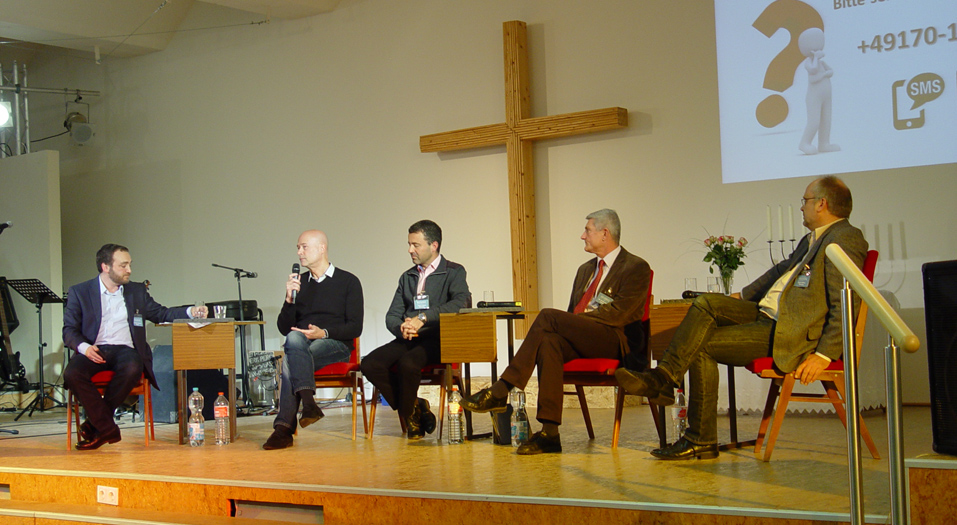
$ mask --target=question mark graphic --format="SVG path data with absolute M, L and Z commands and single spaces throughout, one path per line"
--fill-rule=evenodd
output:
M 790 33 L 790 42 L 771 62 L 766 71 L 763 87 L 781 93 L 792 86 L 796 69 L 805 58 L 798 48 L 798 38 L 804 30 L 815 27 L 823 30 L 823 21 L 819 13 L 811 6 L 799 0 L 776 0 L 769 5 L 753 23 L 753 27 L 769 38 L 782 28 Z M 782 95 L 771 94 L 758 104 L 755 113 L 758 123 L 767 128 L 773 127 L 784 121 L 788 114 L 788 104 Z

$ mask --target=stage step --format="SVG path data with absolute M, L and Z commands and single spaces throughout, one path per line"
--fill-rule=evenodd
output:
M 7 525 L 32 525 L 36 523 L 78 523 L 104 525 L 279 525 L 289 525 L 286 521 L 226 517 L 117 507 L 102 505 L 96 506 L 53 503 L 41 503 L 7 500 L 0 500 L 0 523 Z

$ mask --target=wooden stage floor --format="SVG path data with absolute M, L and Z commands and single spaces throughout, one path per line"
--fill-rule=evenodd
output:
M 750 448 L 724 453 L 716 460 L 673 462 L 657 461 L 648 453 L 658 443 L 647 407 L 626 407 L 619 449 L 610 449 L 613 410 L 593 409 L 597 438 L 589 442 L 578 409 L 567 409 L 562 430 L 564 453 L 535 456 L 517 456 L 511 447 L 494 445 L 487 439 L 456 445 L 438 443 L 434 434 L 411 444 L 400 433 L 398 419 L 390 409 L 379 410 L 374 440 L 365 439 L 360 429 L 357 441 L 350 440 L 350 409 L 327 409 L 325 418 L 307 429 L 300 429 L 293 448 L 269 452 L 259 448 L 271 431 L 271 416 L 251 416 L 239 418 L 240 437 L 231 445 L 193 448 L 177 445 L 175 424 L 157 424 L 157 441 L 144 448 L 142 423 L 124 423 L 122 442 L 89 452 L 66 451 L 65 409 L 54 409 L 12 422 L 16 413 L 0 413 L 0 428 L 17 429 L 20 435 L 0 434 L 0 473 L 67 473 L 76 476 L 158 480 L 401 497 L 637 509 L 702 514 L 801 519 L 821 522 L 846 521 L 849 510 L 845 433 L 836 416 L 788 415 L 770 463 L 756 459 Z M 865 511 L 869 522 L 885 522 L 889 506 L 886 419 L 881 412 L 864 416 L 883 456 L 877 461 L 864 452 Z M 917 407 L 904 409 L 905 458 L 931 452 L 930 409 Z M 760 421 L 758 416 L 739 416 L 739 435 L 753 437 Z M 490 429 L 487 415 L 476 416 L 478 431 Z M 720 439 L 727 439 L 727 417 L 718 418 L 723 432 Z M 207 436 L 214 429 L 207 423 Z

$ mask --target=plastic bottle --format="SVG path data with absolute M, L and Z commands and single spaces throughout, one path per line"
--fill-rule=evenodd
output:
M 452 389 L 449 393 L 448 398 L 448 440 L 449 444 L 459 444 L 464 442 L 464 419 L 463 410 L 460 404 L 462 398 L 458 390 L 457 385 L 453 385 Z
M 512 408 L 511 425 L 511 441 L 513 447 L 517 447 L 528 442 L 530 431 L 528 416 L 525 409 L 525 395 L 524 391 L 515 387 L 510 393 L 510 403 Z
M 205 432 L 204 428 L 205 422 L 202 412 L 204 405 L 204 399 L 198 388 L 194 387 L 192 392 L 188 398 L 188 404 L 191 414 L 188 421 L 188 429 L 189 443 L 191 447 L 195 447 L 204 445 L 205 439 Z
M 683 435 L 687 426 L 687 401 L 683 389 L 678 388 L 675 399 L 675 403 L 672 407 L 672 416 L 675 434 L 675 441 L 679 440 Z
M 230 443 L 229 418 L 229 403 L 222 392 L 219 392 L 214 405 L 214 411 L 216 427 L 216 445 L 226 445 Z

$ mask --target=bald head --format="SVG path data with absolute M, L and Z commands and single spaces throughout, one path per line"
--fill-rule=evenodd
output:
M 297 244 L 297 253 L 299 257 L 301 265 L 307 268 L 315 275 L 320 275 L 325 272 L 328 267 L 329 262 L 328 255 L 328 241 L 326 236 L 321 230 L 307 230 L 300 235 Z

